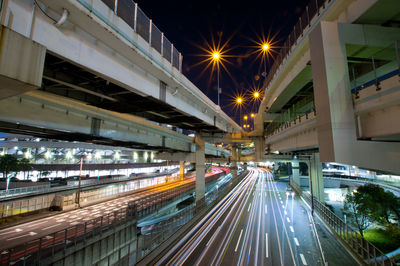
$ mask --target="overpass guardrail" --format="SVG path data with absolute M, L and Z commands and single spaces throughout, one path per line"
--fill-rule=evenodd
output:
M 138 6 L 134 1 L 130 0 L 101 0 L 104 4 L 108 6 L 118 16 L 123 20 L 138 34 L 145 40 L 156 50 L 180 72 L 182 72 L 182 64 L 183 56 L 165 36 L 163 32 L 154 24 Z
M 274 77 L 286 57 L 288 57 L 292 51 L 294 47 L 304 35 L 305 30 L 310 29 L 314 22 L 319 18 L 322 13 L 322 10 L 333 0 L 311 0 L 309 4 L 306 7 L 306 11 L 300 16 L 298 21 L 293 28 L 292 32 L 289 34 L 287 39 L 282 46 L 279 52 L 275 58 L 274 62 L 269 71 L 269 73 L 266 79 L 265 85 L 268 86 Z
M 350 81 L 352 88 L 352 92 L 357 100 L 359 97 L 359 91 L 370 86 L 375 85 L 377 91 L 381 90 L 381 81 L 383 81 L 397 75 L 400 76 L 400 40 L 395 40 L 394 42 L 376 52 L 371 56 L 362 62 L 362 71 L 354 64 L 349 63 L 350 77 Z

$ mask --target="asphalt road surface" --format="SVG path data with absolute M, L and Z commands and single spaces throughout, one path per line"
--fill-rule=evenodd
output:
M 287 190 L 287 183 L 277 182 L 273 180 L 271 173 L 259 169 L 255 169 L 239 183 L 223 201 L 213 209 L 209 216 L 205 218 L 162 259 L 158 264 L 177 265 L 288 265 L 324 265 L 316 234 L 309 211 L 305 206 L 302 200 L 298 199 L 292 192 Z M 358 265 L 340 245 L 336 244 L 338 255 L 342 257 L 341 265 Z M 332 235 L 328 236 L 325 231 L 325 238 L 330 238 L 329 242 L 337 242 Z M 330 257 L 337 255 L 324 253 L 329 263 Z

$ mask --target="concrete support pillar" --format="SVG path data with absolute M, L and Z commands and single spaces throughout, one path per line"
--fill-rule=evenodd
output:
M 280 173 L 278 172 L 279 166 L 278 162 L 275 162 L 273 167 L 274 171 L 274 180 L 279 180 L 279 175 Z
M 322 164 L 320 161 L 319 153 L 316 153 L 312 155 L 308 165 L 309 167 L 310 189 L 312 188 L 313 195 L 318 201 L 322 202 L 326 201 L 324 199 L 324 183 L 322 169 Z
M 205 193 L 205 144 L 203 140 L 202 140 L 197 134 L 195 138 L 196 148 L 195 154 L 196 172 L 196 186 L 195 190 L 196 194 L 196 203 L 198 203 L 202 201 L 204 201 Z
M 257 137 L 255 140 L 255 161 L 258 162 L 262 161 L 263 153 L 264 155 L 265 142 L 264 137 Z
M 231 159 L 232 164 L 231 168 L 232 174 L 232 179 L 236 178 L 237 176 L 237 148 L 234 144 L 232 147 L 232 161 Z
M 182 180 L 184 179 L 185 173 L 185 161 L 180 161 L 179 175 L 179 179 Z
M 295 160 L 291 162 L 292 168 L 292 181 L 296 183 L 298 187 L 299 186 L 300 188 L 300 180 L 299 165 L 299 161 Z
M 350 165 L 357 165 L 361 167 L 391 171 L 400 171 L 399 156 L 400 158 L 400 143 L 357 140 L 357 130 L 352 98 L 346 50 L 346 44 L 354 44 L 368 46 L 386 47 L 390 42 L 387 37 L 393 38 L 393 34 L 397 34 L 398 29 L 383 27 L 376 27 L 363 25 L 343 24 L 335 22 L 321 21 L 312 31 L 309 35 L 310 45 L 310 52 L 314 90 L 314 97 L 317 115 L 316 120 L 320 157 L 323 162 L 337 162 Z

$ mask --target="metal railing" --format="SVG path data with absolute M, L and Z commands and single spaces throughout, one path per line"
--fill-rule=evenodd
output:
M 8 191 L 4 190 L 0 190 L 0 199 L 3 199 L 23 194 L 32 193 L 41 193 L 58 192 L 66 189 L 70 189 L 76 187 L 78 187 L 79 181 L 75 180 L 67 181 L 67 185 L 63 185 L 52 187 L 51 188 L 51 184 L 47 185 L 38 186 L 34 186 L 19 188 L 9 189 Z M 81 182 L 81 186 L 89 186 L 105 184 L 116 183 L 124 181 L 134 181 L 138 180 L 143 179 L 153 178 L 161 176 L 166 175 L 166 172 L 155 174 L 139 174 L 134 177 L 123 176 L 113 177 L 109 179 L 88 179 L 82 178 Z M 179 168 L 169 170 L 169 174 L 171 175 L 178 172 Z
M 323 203 L 319 202 L 314 196 L 311 203 L 311 195 L 308 193 L 304 193 L 302 189 L 298 185 L 291 181 L 291 185 L 296 192 L 311 206 L 313 206 L 314 210 L 323 221 L 329 226 L 332 231 L 347 247 L 351 249 L 353 254 L 354 254 L 362 261 L 367 265 L 395 265 L 395 263 L 382 252 L 358 233 L 358 232 L 354 230 L 346 223 L 335 214 L 327 207 Z
M 154 24 L 138 6 L 134 1 L 130 0 L 120 0 L 116 1 L 112 0 L 100 0 L 112 10 L 123 20 L 139 35 L 146 41 L 156 50 L 168 61 L 177 69 L 181 72 L 182 68 L 182 55 L 157 27 Z
M 75 247 L 81 243 L 86 243 L 87 240 L 105 232 L 113 227 L 127 222 L 131 220 L 143 217 L 167 205 L 188 193 L 196 186 L 193 181 L 183 185 L 154 193 L 128 203 L 128 207 L 111 212 L 107 214 L 55 232 L 14 247 L 0 250 L 0 265 L 11 265 L 21 261 L 28 265 L 33 265 L 40 264 L 41 260 L 55 255 L 57 252 L 64 251 L 71 247 Z M 206 178 L 210 179 L 208 180 L 217 178 L 226 173 L 222 172 Z
M 281 114 L 276 118 L 265 128 L 264 133 L 265 136 L 269 136 L 273 134 L 274 132 L 282 130 L 288 128 L 293 124 L 295 124 L 298 122 L 304 121 L 308 120 L 311 116 L 312 114 L 316 115 L 316 110 L 312 102 L 312 106 L 311 108 L 301 112 L 285 112 Z
M 304 31 L 310 28 L 315 19 L 321 15 L 321 10 L 324 9 L 326 4 L 333 0 L 311 0 L 309 4 L 306 7 L 306 11 L 300 16 L 298 21 L 293 28 L 287 39 L 284 43 L 278 54 L 275 58 L 274 62 L 272 66 L 269 70 L 265 85 L 268 86 L 274 77 L 280 67 L 282 63 L 290 54 L 295 45 L 297 45 L 299 38 L 304 36 Z
M 228 182 L 221 186 L 219 190 L 215 191 L 195 204 L 187 207 L 175 216 L 154 225 L 153 229 L 151 230 L 149 234 L 139 236 L 140 239 L 138 248 L 137 259 L 140 260 L 148 254 L 155 249 L 164 241 L 175 234 L 177 229 L 191 220 L 196 214 L 201 213 L 205 210 L 212 208 L 214 204 L 218 202 L 234 187 L 238 184 L 241 179 L 241 175 L 238 175 L 236 179 L 232 180 L 232 182 Z M 215 179 L 222 175 L 218 173 L 218 177 L 214 178 Z M 242 174 L 246 174 L 245 172 Z
M 400 49 L 399 51 L 400 41 L 396 40 L 388 46 L 374 53 L 373 55 L 366 59 L 361 59 L 360 67 L 357 67 L 357 63 L 349 63 L 350 78 L 350 82 L 352 89 L 352 93 L 358 98 L 359 91 L 370 86 L 375 85 L 377 91 L 381 90 L 381 86 L 380 82 L 384 80 L 388 79 L 396 75 L 400 75 Z
M 17 188 L 9 189 L 7 191 L 5 190 L 1 190 L 0 193 L 0 198 L 8 197 L 20 194 L 36 192 L 41 191 L 49 191 L 51 190 L 50 183 L 47 185 L 33 186 Z

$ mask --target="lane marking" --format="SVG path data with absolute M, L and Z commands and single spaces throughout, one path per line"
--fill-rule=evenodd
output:
M 23 237 L 29 236 L 33 236 L 37 234 L 38 233 L 33 232 L 29 232 L 28 234 L 21 235 L 16 237 L 10 238 L 7 239 L 7 241 L 13 240 Z
M 17 228 L 17 229 L 10 231 L 0 233 L 0 235 L 11 234 L 9 233 L 20 232 L 24 230 L 22 229 L 21 229 Z
M 294 241 L 296 245 L 296 246 L 300 246 L 300 245 L 297 238 L 295 237 L 294 236 Z
M 284 212 L 285 215 L 287 215 L 286 209 Z
M 285 207 L 286 206 L 282 205 L 282 208 L 285 209 Z
M 235 248 L 235 252 L 237 252 L 237 251 L 240 241 L 243 231 L 243 230 L 242 228 L 238 239 L 238 240 L 237 244 Z
M 48 222 L 46 221 L 40 221 L 38 222 L 30 223 L 24 226 L 23 224 L 23 227 L 27 227 L 25 228 L 30 227 L 31 227 L 41 224 Z
M 266 233 L 266 239 L 265 237 L 266 245 L 266 256 L 268 259 L 269 254 L 268 256 L 268 233 Z
M 54 225 L 47 227 L 46 227 L 40 230 L 42 230 L 43 231 L 57 226 L 61 224 L 54 224 Z
M 290 226 L 290 229 L 293 234 L 294 232 L 294 230 L 293 226 Z
M 300 257 L 302 261 L 303 265 L 308 265 L 303 254 L 301 252 Z
M 290 220 L 289 217 L 287 217 L 287 220 L 290 224 Z
M 283 203 L 282 199 L 281 201 L 280 201 L 282 205 Z
M 248 213 L 249 211 L 251 206 L 251 202 L 248 208 Z
M 267 210 L 268 208 L 266 203 L 265 208 L 265 214 L 267 214 Z

